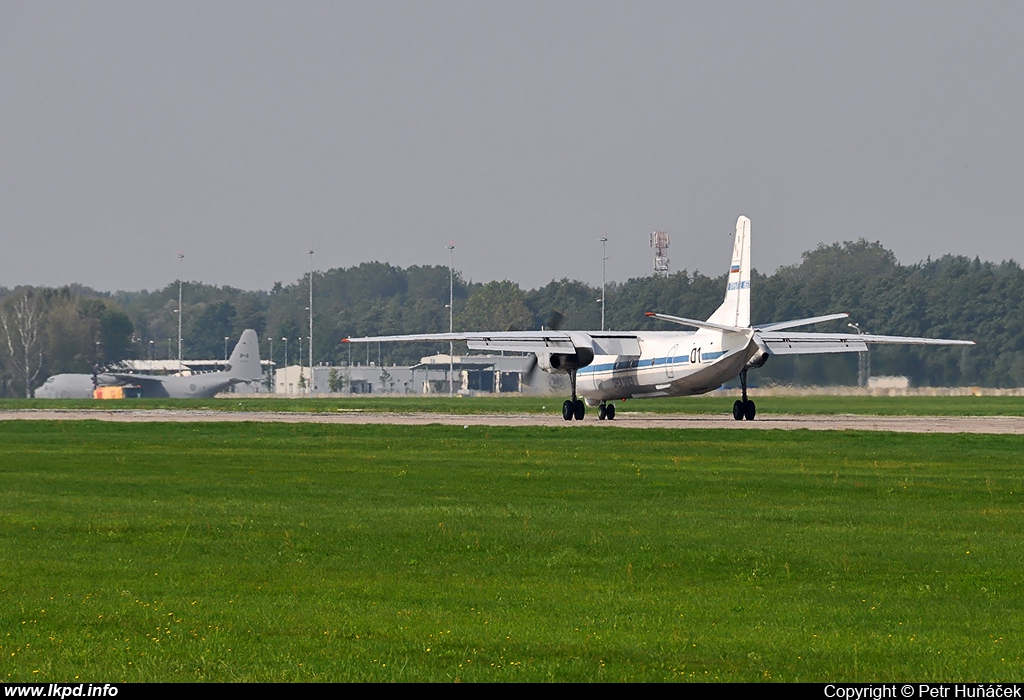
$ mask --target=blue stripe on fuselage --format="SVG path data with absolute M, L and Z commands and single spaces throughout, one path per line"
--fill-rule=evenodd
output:
M 622 361 L 587 366 L 578 370 L 577 375 L 585 375 L 594 373 L 637 370 L 670 364 L 670 357 L 657 357 L 649 360 L 645 359 Z M 702 353 L 701 358 L 702 362 L 706 362 L 716 360 L 725 355 L 725 350 L 716 352 Z M 689 354 L 671 358 L 671 364 L 680 365 L 690 365 Z

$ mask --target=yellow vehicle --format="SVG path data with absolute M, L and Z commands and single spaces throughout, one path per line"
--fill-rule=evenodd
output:
M 112 399 L 139 398 L 141 395 L 141 388 L 136 386 L 101 386 L 94 389 L 93 396 L 96 399 Z

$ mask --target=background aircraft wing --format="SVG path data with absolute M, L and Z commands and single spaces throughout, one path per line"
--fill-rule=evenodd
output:
M 770 354 L 780 355 L 836 353 L 841 352 L 863 352 L 867 350 L 867 344 L 901 344 L 956 346 L 965 346 L 974 345 L 974 341 L 863 334 L 792 333 L 776 331 L 758 330 L 754 338 L 767 347 Z
M 105 375 L 117 378 L 118 381 L 139 382 L 160 382 L 168 377 L 164 376 L 128 373 L 108 372 L 104 372 Z

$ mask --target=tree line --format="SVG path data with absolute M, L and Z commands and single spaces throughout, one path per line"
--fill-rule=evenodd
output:
M 1014 260 L 994 263 L 950 255 L 904 266 L 882 244 L 861 241 L 824 246 L 803 254 L 801 262 L 767 275 L 752 271 L 752 317 L 754 324 L 846 311 L 862 330 L 869 333 L 973 339 L 976 348 L 875 347 L 871 357 L 873 375 L 908 375 L 914 385 L 974 385 L 1003 387 L 1024 385 L 1024 272 Z M 81 286 L 0 288 L 0 358 L 4 396 L 26 396 L 50 374 L 90 371 L 131 358 L 173 359 L 177 357 L 178 284 L 154 291 L 104 293 Z M 399 267 L 375 262 L 314 273 L 314 359 L 331 364 L 362 363 L 409 364 L 428 354 L 447 351 L 447 345 L 389 344 L 356 347 L 340 342 L 347 336 L 447 332 L 449 324 L 449 270 L 442 266 Z M 250 291 L 191 282 L 183 282 L 183 353 L 186 358 L 218 359 L 232 348 L 243 329 L 254 328 L 261 338 L 261 356 L 283 364 L 286 346 L 293 365 L 303 342 L 303 361 L 308 361 L 309 275 L 287 285 L 278 282 L 268 291 Z M 511 281 L 469 282 L 456 272 L 453 281 L 454 330 L 529 330 L 548 325 L 556 310 L 565 329 L 599 329 L 601 288 L 565 278 L 528 291 Z M 671 275 L 642 277 L 606 286 L 606 328 L 614 330 L 679 329 L 644 318 L 646 310 L 705 319 L 723 300 L 725 277 L 684 270 Z M 774 357 L 751 378 L 758 383 L 855 384 L 857 369 L 856 354 L 834 356 Z M 848 330 L 841 321 L 812 330 Z

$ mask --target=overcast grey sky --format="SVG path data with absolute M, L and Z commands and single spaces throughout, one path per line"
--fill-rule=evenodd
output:
M 530 288 L 563 276 L 601 283 L 600 236 L 608 236 L 609 280 L 649 274 L 651 230 L 669 230 L 671 266 L 718 274 L 727 268 L 734 222 L 740 213 L 752 218 L 753 266 L 769 273 L 821 242 L 878 239 L 906 264 L 950 252 L 991 260 L 1024 259 L 1021 216 L 1024 205 L 1024 3 L 1018 2 L 329 2 L 50 2 L 0 1 L 0 285 L 83 283 L 103 290 L 157 288 L 179 277 L 177 252 L 185 252 L 184 278 L 255 289 L 302 276 L 312 245 L 318 270 L 378 259 L 398 265 L 447 264 L 446 243 L 455 242 L 455 267 L 473 280 L 510 279 Z

